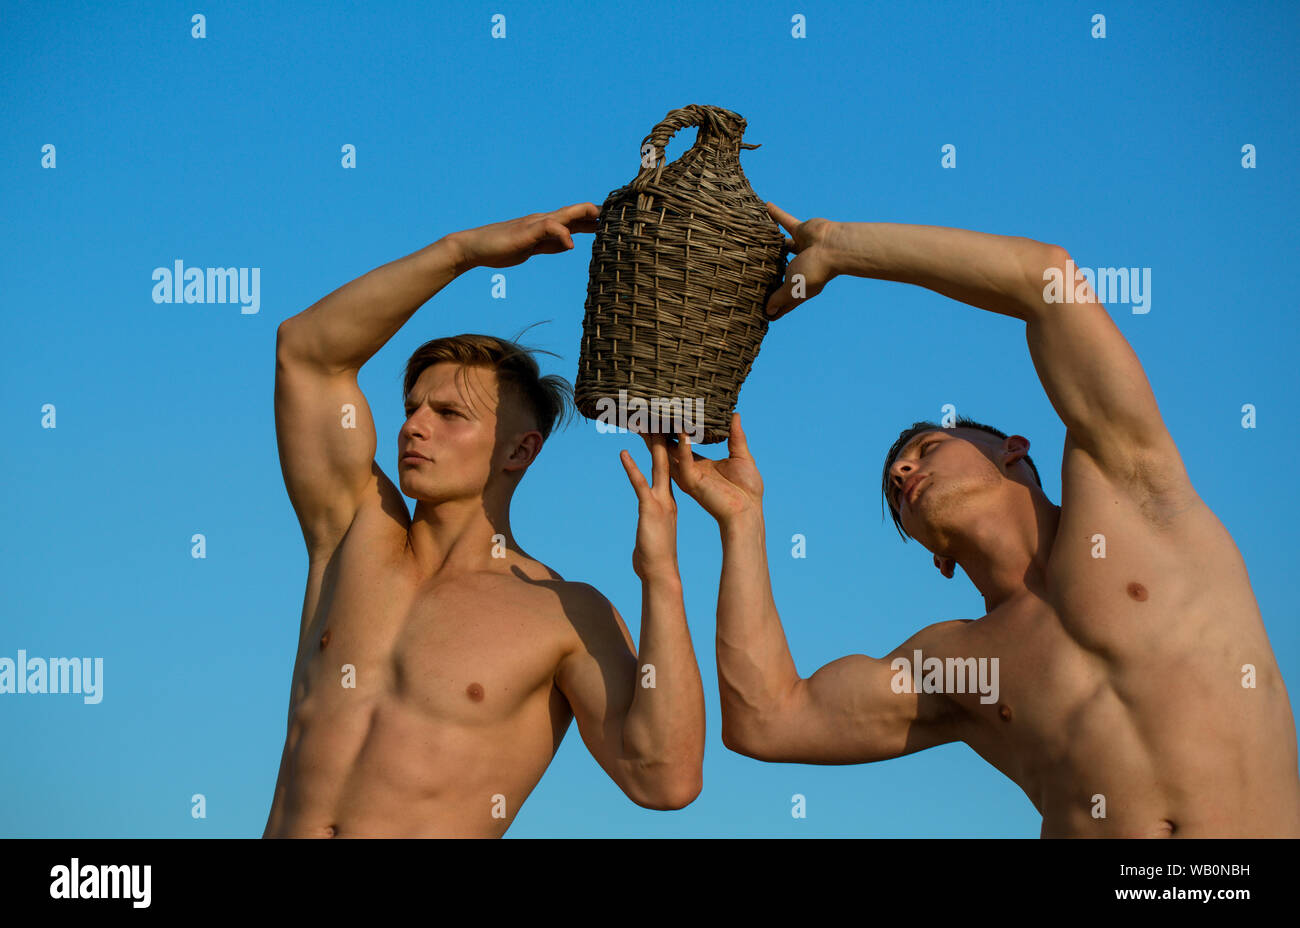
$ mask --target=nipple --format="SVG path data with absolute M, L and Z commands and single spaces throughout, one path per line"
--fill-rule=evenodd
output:
M 1008 722 L 1012 720 L 1013 714 L 1012 710 L 1007 704 L 1000 704 L 998 710 L 999 717 L 1004 721 Z
M 470 699 L 476 702 L 482 701 L 484 694 L 483 688 L 478 682 L 473 682 L 467 686 L 466 691 Z
M 329 643 L 331 631 L 327 628 L 322 636 L 320 640 L 320 649 L 323 651 Z
M 1127 587 L 1128 595 L 1137 601 L 1145 601 L 1148 597 L 1147 589 L 1140 583 L 1135 581 L 1129 583 Z

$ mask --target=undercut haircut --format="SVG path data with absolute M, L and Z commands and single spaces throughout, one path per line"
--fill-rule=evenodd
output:
M 992 426 L 978 422 L 963 416 L 958 416 L 953 426 L 945 427 L 930 421 L 919 421 L 902 431 L 887 453 L 882 474 L 882 522 L 884 507 L 888 506 L 896 528 L 905 543 L 912 537 L 903 529 L 899 512 L 889 499 L 890 483 L 890 469 L 896 456 L 913 438 L 922 433 L 932 431 L 950 431 L 954 428 L 965 428 L 982 431 L 1002 439 L 1009 437 L 1005 433 Z M 1040 489 L 1042 485 L 1040 475 L 1030 456 L 1026 454 L 1023 459 L 1029 466 Z
M 405 402 L 422 372 L 432 365 L 448 362 L 467 367 L 482 367 L 495 371 L 503 401 L 508 392 L 532 415 L 544 440 L 549 437 L 557 423 L 565 423 L 573 410 L 572 387 L 566 379 L 554 374 L 542 375 L 534 353 L 555 353 L 523 346 L 516 341 L 483 334 L 462 334 L 430 340 L 422 345 L 412 354 L 405 367 L 403 396 Z

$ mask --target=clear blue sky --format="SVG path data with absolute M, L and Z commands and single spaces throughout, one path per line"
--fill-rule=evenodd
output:
M 0 655 L 103 657 L 104 701 L 89 707 L 77 696 L 0 695 L 0 836 L 254 836 L 262 833 L 280 758 L 307 559 L 276 459 L 272 399 L 275 326 L 350 279 L 456 230 L 604 197 L 636 175 L 640 139 L 670 110 L 693 102 L 726 106 L 749 120 L 742 165 L 756 192 L 798 216 L 947 225 L 1060 243 L 1083 265 L 1152 268 L 1151 312 L 1109 307 L 1143 364 L 1196 487 L 1239 545 L 1294 704 L 1300 685 L 1295 576 L 1296 347 L 1297 8 L 1294 4 L 889 3 L 557 4 L 205 4 L 207 39 L 190 38 L 192 7 L 173 4 L 8 4 L 0 23 L 0 186 L 4 320 Z M 1035 378 L 1020 323 L 905 285 L 846 277 L 772 327 L 739 402 L 763 474 L 774 591 L 801 674 L 851 652 L 882 656 L 929 622 L 982 615 L 982 600 L 964 575 L 943 581 L 918 543 L 903 544 L 880 511 L 881 458 L 900 429 L 952 402 L 962 413 L 1029 437 L 1050 498 L 1059 501 L 1062 427 Z M 1021 791 L 961 743 L 874 765 L 831 767 L 761 763 L 726 751 L 720 740 L 713 639 L 720 552 L 715 522 L 679 493 L 681 573 L 709 711 L 704 793 L 686 811 L 653 813 L 630 803 L 589 756 L 574 726 L 509 836 L 1037 836 L 1040 818 Z M 639 634 L 639 585 L 630 565 L 637 506 L 617 456 L 623 446 L 648 459 L 638 437 L 601 435 L 582 419 L 551 441 L 516 495 L 512 524 L 522 546 L 569 578 L 596 584 Z M 359 379 L 377 418 L 379 463 L 394 475 L 403 362 L 427 338 L 473 330 L 509 336 L 538 319 L 530 341 L 564 356 L 544 368 L 574 376 L 592 236 L 579 236 L 577 249 L 508 270 L 508 299 L 490 299 L 488 270 L 474 270 L 447 287 L 368 363 Z M 181 259 L 189 266 L 260 267 L 261 311 L 245 316 L 235 304 L 154 304 L 152 270 Z M 790 37 L 792 13 L 807 15 L 807 39 Z M 207 796 L 207 820 L 190 818 L 192 794 Z M 807 559 L 789 557 L 792 534 L 807 536 Z M 1095 11 L 1107 14 L 1107 38 L 1089 37 Z M 957 146 L 957 169 L 940 168 L 941 145 Z M 358 168 L 340 168 L 341 145 L 356 145 Z M 790 817 L 792 794 L 807 796 L 807 820 Z M 192 534 L 207 535 L 207 559 L 190 557 Z M 1258 428 L 1242 429 L 1242 404 L 1257 405 Z M 507 38 L 488 35 L 495 12 L 507 15 Z M 56 405 L 57 429 L 41 428 L 43 405 Z M 1245 143 L 1256 145 L 1258 168 L 1240 166 Z M 40 167 L 45 144 L 57 146 L 57 168 Z M 695 137 L 689 129 L 668 150 L 675 158 Z

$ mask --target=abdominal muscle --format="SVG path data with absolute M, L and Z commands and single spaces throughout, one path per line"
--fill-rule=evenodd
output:
M 371 696 L 332 694 L 335 705 L 325 707 L 310 694 L 293 712 L 265 837 L 501 837 L 549 764 L 556 747 L 545 689 L 532 693 L 506 718 L 468 724 L 434 718 L 387 688 Z
M 1166 633 L 1164 650 L 1153 659 L 1139 649 L 1105 661 L 1066 640 L 1058 614 L 1044 610 L 1021 622 L 1008 610 L 983 627 L 983 648 L 999 654 L 1013 672 L 1003 675 L 999 707 L 981 704 L 976 696 L 959 697 L 966 721 L 962 739 L 1021 786 L 1042 815 L 1042 837 L 1204 837 L 1296 835 L 1300 821 L 1294 751 L 1286 742 L 1292 728 L 1285 691 L 1272 665 L 1260 674 L 1271 682 L 1249 691 L 1221 667 L 1238 667 L 1246 658 L 1230 653 L 1251 630 L 1218 615 L 1205 622 L 1190 608 L 1180 618 L 1197 632 L 1186 642 Z

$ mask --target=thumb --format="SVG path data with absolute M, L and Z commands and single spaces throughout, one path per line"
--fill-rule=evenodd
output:
M 739 412 L 733 412 L 731 418 L 728 446 L 729 456 L 751 458 L 748 447 L 746 437 L 741 426 L 741 418 Z
M 778 289 L 773 292 L 768 301 L 766 309 L 769 320 L 775 320 L 786 314 L 810 296 L 810 283 L 807 276 L 806 261 L 803 256 L 797 256 L 784 268 L 784 278 Z M 797 285 L 800 293 L 794 293 Z
M 769 321 L 773 321 L 788 313 L 794 302 L 792 295 L 793 284 L 788 280 L 770 295 L 765 307 L 765 313 Z

